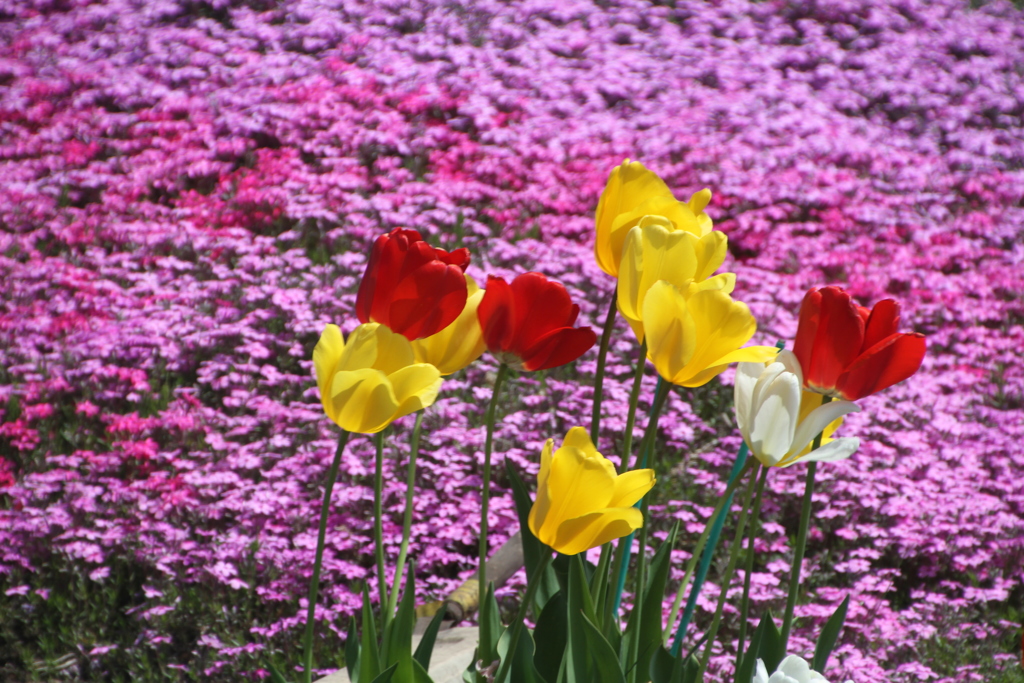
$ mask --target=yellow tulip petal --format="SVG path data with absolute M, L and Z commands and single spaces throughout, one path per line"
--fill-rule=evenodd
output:
M 756 321 L 745 304 L 735 301 L 728 295 L 720 291 L 704 290 L 695 292 L 686 302 L 687 309 L 693 318 L 698 340 L 690 362 L 692 366 L 691 376 L 704 369 L 729 362 L 721 359 L 729 353 L 745 344 L 756 331 Z M 747 362 L 754 358 L 741 358 Z
M 378 356 L 379 340 L 380 336 L 379 332 L 383 326 L 377 323 L 368 323 L 357 326 L 349 335 L 334 371 L 352 371 L 367 368 L 373 368 Z M 385 332 L 389 331 L 384 327 Z
M 377 356 L 371 366 L 389 375 L 400 369 L 415 363 L 415 356 L 409 340 L 403 335 L 392 331 L 384 325 L 379 325 L 374 332 L 377 346 Z
M 642 513 L 635 507 L 602 509 L 574 518 L 565 520 L 559 525 L 554 541 L 548 544 L 564 555 L 574 555 L 626 535 L 642 526 L 643 522 Z
M 313 359 L 316 375 L 318 388 L 325 411 L 329 410 L 329 394 L 327 390 L 335 372 L 345 346 L 344 339 L 338 326 L 333 324 L 328 324 L 323 331 L 313 353 Z
M 705 280 L 722 266 L 727 252 L 728 244 L 727 236 L 721 232 L 709 232 L 694 241 L 694 252 L 696 261 L 695 272 L 692 277 L 698 281 Z
M 590 438 L 589 433 L 582 427 L 573 427 L 567 433 L 562 443 L 562 448 L 574 448 L 580 450 L 587 458 L 603 457 L 597 450 Z
M 536 499 L 530 511 L 528 519 L 528 525 L 531 531 L 537 538 L 541 538 L 541 530 L 547 518 L 551 503 L 551 499 L 547 484 L 551 467 L 553 444 L 553 439 L 548 439 L 542 449 Z
M 379 432 L 393 420 L 398 405 L 387 377 L 384 373 L 369 367 L 358 370 L 337 372 L 334 376 L 331 388 L 332 411 L 328 411 L 328 415 L 343 429 L 352 432 L 369 434 Z
M 486 346 L 477 314 L 477 310 L 484 294 L 471 277 L 466 276 L 468 289 L 470 293 L 464 308 L 456 320 L 439 332 L 431 336 L 411 341 L 416 362 L 433 364 L 445 376 L 463 369 L 482 355 Z
M 644 298 L 643 307 L 643 319 L 647 339 L 648 357 L 655 366 L 659 374 L 668 381 L 678 383 L 677 379 L 681 377 L 693 355 L 696 343 L 696 330 L 693 319 L 689 313 L 686 299 L 679 289 L 666 281 L 659 281 L 653 285 Z
M 634 228 L 627 234 L 624 244 L 622 257 L 618 270 L 619 282 L 617 292 L 617 298 L 618 310 L 632 326 L 634 320 L 639 323 L 641 316 L 641 279 L 643 271 L 643 248 L 642 229 Z M 642 341 L 642 325 L 641 332 L 637 337 Z
M 435 366 L 428 364 L 413 364 L 402 368 L 387 377 L 391 385 L 398 405 L 392 420 L 430 406 L 435 401 L 442 382 L 440 373 Z
M 608 459 L 589 457 L 582 449 L 563 446 L 557 450 L 552 458 L 547 484 L 547 489 L 551 502 L 543 523 L 535 534 L 543 542 L 553 547 L 558 526 L 563 520 L 580 516 L 605 507 L 613 495 L 615 475 L 614 467 Z
M 711 189 L 706 188 L 694 193 L 689 199 L 688 204 L 692 212 L 696 215 L 701 214 L 709 203 L 712 197 Z
M 665 183 L 654 173 L 647 169 L 639 162 L 631 162 L 627 159 L 624 163 L 611 171 L 605 188 L 599 200 L 595 218 L 595 258 L 600 268 L 613 277 L 617 276 L 624 233 L 618 240 L 618 248 L 613 247 L 612 232 L 612 224 L 618 215 L 632 211 L 638 206 L 652 197 L 659 196 L 673 196 Z
M 642 498 L 654 485 L 656 481 L 654 469 L 640 469 L 626 472 L 617 476 L 615 482 L 614 493 L 607 507 L 630 507 Z

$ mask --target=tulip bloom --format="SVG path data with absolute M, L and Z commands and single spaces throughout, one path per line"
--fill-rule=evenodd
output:
M 575 360 L 594 345 L 597 337 L 590 327 L 578 328 L 573 327 L 579 312 L 579 305 L 573 304 L 564 286 L 539 273 L 529 272 L 518 276 L 509 284 L 497 277 L 489 277 L 486 291 L 477 311 L 486 345 L 499 361 L 515 368 L 532 371 L 557 367 Z
M 663 280 L 683 289 L 691 283 L 697 283 L 700 289 L 716 289 L 730 295 L 735 285 L 735 274 L 725 273 L 712 277 L 724 260 L 727 248 L 727 238 L 722 232 L 711 232 L 701 237 L 682 231 L 674 231 L 662 216 L 644 216 L 636 227 L 632 228 L 627 235 L 619 271 L 618 310 L 631 326 L 639 342 L 644 342 L 644 327 L 642 319 L 643 302 L 646 295 L 655 282 Z
M 481 289 L 469 275 L 465 276 L 469 295 L 466 305 L 456 320 L 439 332 L 426 338 L 411 341 L 417 363 L 428 363 L 437 367 L 442 375 L 448 375 L 462 369 L 480 357 L 486 348 L 477 312 L 485 291 Z
M 653 469 L 640 469 L 617 475 L 613 464 L 596 450 L 587 433 L 582 427 L 574 427 L 567 434 L 560 448 L 552 454 L 553 440 L 548 438 L 542 452 L 536 499 L 529 514 L 528 524 L 531 531 L 539 540 L 562 554 L 574 555 L 628 534 L 644 525 L 642 513 L 633 506 L 652 488 L 656 481 Z
M 769 676 L 766 666 L 761 659 L 757 659 L 757 668 L 751 683 L 827 683 L 827 679 L 819 673 L 811 669 L 809 664 L 799 656 L 789 655 L 782 660 L 776 671 Z
M 418 231 L 398 228 L 376 240 L 357 294 L 356 313 L 361 323 L 377 322 L 386 326 L 410 340 L 433 335 L 451 324 L 465 307 L 468 294 L 463 274 L 470 261 L 469 251 L 463 248 L 450 253 L 433 247 L 423 241 Z
M 805 386 L 812 391 L 851 400 L 857 400 L 882 390 L 912 376 L 920 366 L 926 350 L 925 336 L 915 333 L 898 333 L 899 304 L 890 299 L 882 300 L 871 309 L 856 305 L 848 293 L 837 287 L 826 287 L 821 289 L 811 289 L 805 297 L 801 307 L 797 334 L 793 349 L 804 371 Z
M 674 384 L 689 387 L 701 386 L 726 369 L 727 365 L 734 362 L 764 362 L 775 357 L 777 348 L 765 346 L 740 347 L 750 339 L 756 330 L 756 322 L 746 305 L 735 301 L 723 291 L 704 289 L 692 283 L 682 289 L 664 280 L 653 284 L 644 298 L 642 312 L 648 350 L 647 355 L 663 379 Z
M 828 438 L 844 415 L 861 410 L 856 404 L 845 401 L 835 401 L 822 405 L 818 395 L 802 391 L 803 378 L 800 365 L 792 351 L 782 350 L 774 361 L 768 364 L 756 363 L 740 363 L 737 367 L 734 389 L 734 400 L 737 422 L 744 440 L 754 456 L 765 466 L 786 467 L 802 461 L 833 461 L 847 458 L 859 448 L 859 439 L 847 437 L 834 439 Z M 816 435 L 824 431 L 826 435 L 820 447 L 812 452 L 808 449 Z
M 370 434 L 380 432 L 395 419 L 432 405 L 442 382 L 439 370 L 430 364 L 416 363 L 410 341 L 380 324 L 371 323 L 358 326 L 350 335 L 347 344 L 336 324 L 326 326 L 314 350 L 313 359 L 323 407 L 328 417 L 345 431 Z
M 598 204 L 595 225 L 596 231 L 595 258 L 600 268 L 613 277 L 618 277 L 624 242 L 629 231 L 646 215 L 663 217 L 673 231 L 685 231 L 700 237 L 712 231 L 712 221 L 703 210 L 711 199 L 711 190 L 705 189 L 693 194 L 688 202 L 681 202 L 675 199 L 667 185 L 656 175 L 639 162 L 627 161 L 612 170 Z

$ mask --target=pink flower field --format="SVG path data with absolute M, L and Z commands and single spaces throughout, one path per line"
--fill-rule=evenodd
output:
M 729 239 L 727 265 L 758 322 L 757 344 L 794 339 L 799 304 L 809 286 L 842 285 L 865 306 L 890 297 L 903 304 L 902 330 L 926 334 L 929 352 L 915 377 L 863 401 L 841 431 L 862 441 L 850 460 L 821 464 L 805 567 L 807 591 L 790 649 L 809 657 L 820 626 L 847 594 L 850 612 L 827 674 L 830 680 L 1020 683 L 1024 567 L 1024 11 L 1005 1 L 927 0 L 376 0 L 0 0 L 0 681 L 228 681 L 265 679 L 269 664 L 296 665 L 323 487 L 339 431 L 324 415 L 313 375 L 311 352 L 327 322 L 354 329 L 356 291 L 374 238 L 396 227 L 413 228 L 441 248 L 469 247 L 476 281 L 534 270 L 563 282 L 598 333 L 615 284 L 594 262 L 594 209 L 610 170 L 627 158 L 644 161 L 682 198 L 706 186 L 714 195 L 707 212 Z M 411 551 L 422 601 L 442 598 L 475 569 L 486 405 L 497 364 L 489 355 L 447 380 L 425 417 Z M 730 371 L 703 387 L 673 390 L 660 422 L 654 534 L 663 538 L 674 518 L 684 523 L 672 575 L 676 580 L 721 491 L 738 447 Z M 497 434 L 490 539 L 495 548 L 518 529 L 503 460 L 534 479 L 543 442 L 589 422 L 597 349 L 567 367 L 512 377 Z M 373 576 L 371 441 L 354 434 L 334 492 L 319 605 L 317 662 L 326 671 L 341 666 L 348 622 Z M 804 485 L 799 465 L 769 477 L 753 580 L 754 610 L 781 613 Z M 621 319 L 611 347 L 600 449 L 618 460 L 638 345 Z M 390 555 L 398 553 L 411 415 L 391 428 L 386 445 L 385 538 Z M 731 681 L 738 600 L 731 600 L 708 681 Z M 697 608 L 698 627 L 710 621 L 720 589 L 721 549 Z M 642 389 L 638 439 L 654 394 L 653 367 Z M 510 605 L 521 575 L 503 590 Z

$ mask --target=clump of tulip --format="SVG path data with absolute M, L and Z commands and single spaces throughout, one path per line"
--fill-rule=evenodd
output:
M 912 376 L 924 359 L 924 336 L 898 332 L 899 305 L 889 299 L 865 309 L 838 287 L 813 288 L 803 300 L 793 347 L 749 345 L 758 325 L 748 306 L 734 298 L 737 275 L 723 271 L 729 243 L 705 212 L 712 192 L 700 189 L 685 202 L 677 200 L 665 182 L 639 162 L 626 162 L 612 170 L 596 210 L 594 254 L 600 268 L 618 281 L 598 355 L 592 428 L 572 426 L 556 449 L 553 437 L 542 446 L 535 495 L 511 468 L 529 581 L 518 614 L 504 632 L 487 578 L 487 526 L 494 430 L 502 388 L 511 373 L 542 371 L 574 362 L 593 347 L 598 337 L 590 327 L 576 325 L 580 310 L 564 286 L 537 272 L 522 273 L 509 282 L 491 275 L 482 290 L 465 272 L 471 257 L 464 248 L 449 253 L 431 246 L 415 231 L 399 228 L 377 238 L 369 257 L 353 314 L 360 323 L 346 338 L 337 325 L 328 323 L 312 355 L 325 414 L 343 430 L 327 483 L 307 618 L 304 678 L 311 681 L 313 617 L 329 502 L 339 457 L 350 433 L 372 434 L 377 445 L 374 522 L 380 617 L 377 624 L 368 592 L 364 594 L 361 639 L 349 634 L 349 672 L 362 681 L 429 681 L 420 653 L 411 656 L 412 574 L 398 603 L 408 544 L 420 419 L 441 391 L 442 377 L 459 371 L 488 351 L 499 364 L 486 414 L 477 587 L 481 591 L 479 644 L 466 680 L 529 680 L 541 683 L 623 682 L 692 683 L 702 680 L 724 612 L 724 588 L 711 625 L 687 657 L 680 649 L 733 498 L 743 485 L 741 508 L 721 585 L 730 585 L 749 519 L 748 564 L 769 470 L 807 463 L 807 486 L 790 579 L 790 594 L 781 632 L 767 613 L 746 645 L 750 564 L 741 605 L 736 680 L 742 683 L 801 683 L 819 681 L 846 614 L 845 600 L 825 626 L 811 663 L 787 651 L 808 525 L 816 464 L 852 457 L 861 443 L 856 436 L 836 436 L 845 416 L 862 409 L 853 402 Z M 671 388 L 705 385 L 735 362 L 734 412 L 743 444 L 722 498 L 691 556 L 668 624 L 661 620 L 675 528 L 652 557 L 648 558 L 647 497 L 657 481 L 657 420 Z M 637 371 L 618 468 L 597 450 L 604 359 L 616 312 L 628 322 L 639 344 Z M 417 414 L 409 467 L 404 531 L 392 588 L 385 586 L 385 555 L 381 537 L 382 433 L 396 418 Z M 658 382 L 645 436 L 634 454 L 632 432 L 647 361 L 655 368 Z M 637 534 L 635 602 L 622 631 L 619 610 L 634 543 Z M 601 547 L 599 564 L 586 568 L 582 553 Z M 676 629 L 679 600 L 689 586 L 689 600 Z M 523 625 L 533 609 L 535 630 Z M 541 584 L 550 594 L 537 598 Z

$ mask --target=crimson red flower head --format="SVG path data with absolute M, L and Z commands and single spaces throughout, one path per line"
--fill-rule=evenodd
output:
M 920 367 L 926 348 L 924 336 L 917 333 L 897 333 L 900 310 L 899 304 L 890 299 L 880 301 L 871 309 L 857 305 L 848 293 L 837 287 L 830 286 L 820 289 L 812 289 L 806 294 L 801 307 L 797 334 L 793 350 L 802 367 L 805 386 L 810 390 L 852 401 L 875 393 L 912 376 Z
M 451 324 L 464 309 L 467 299 L 467 284 L 463 274 L 470 261 L 469 251 L 463 247 L 450 253 L 427 244 L 416 230 L 398 228 L 376 240 L 358 291 L 356 306 L 357 318 L 363 323 L 374 322 L 382 324 L 411 340 L 433 335 Z
M 503 363 L 531 371 L 557 367 L 575 360 L 594 345 L 597 337 L 590 327 L 578 328 L 573 327 L 579 312 L 578 305 L 573 304 L 565 287 L 539 273 L 531 272 L 517 276 L 510 285 L 501 278 L 489 277 L 485 294 L 478 308 L 478 315 L 488 349 Z

